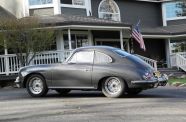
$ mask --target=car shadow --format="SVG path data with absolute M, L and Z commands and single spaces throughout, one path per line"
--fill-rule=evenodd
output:
M 96 92 L 70 92 L 69 94 L 65 95 L 59 95 L 59 94 L 54 92 L 52 93 L 46 94 L 48 95 L 42 98 L 107 98 L 104 96 L 105 95 L 100 92 L 94 91 Z M 164 95 L 156 94 L 152 93 L 154 94 L 147 93 L 149 94 L 143 93 L 136 95 L 128 95 L 126 94 L 121 97 L 122 98 L 126 98 L 124 99 L 129 98 L 177 98 L 177 97 L 169 95 Z

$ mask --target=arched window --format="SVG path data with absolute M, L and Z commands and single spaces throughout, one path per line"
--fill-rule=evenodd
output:
M 110 20 L 119 21 L 120 21 L 120 11 L 118 6 L 114 0 L 102 0 L 100 3 L 98 10 L 99 19 L 100 18 L 102 18 Z

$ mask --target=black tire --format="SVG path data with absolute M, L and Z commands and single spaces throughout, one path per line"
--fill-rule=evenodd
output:
M 35 97 L 42 97 L 46 95 L 48 91 L 48 87 L 47 87 L 45 79 L 40 75 L 34 74 L 35 75 L 31 75 L 28 79 L 26 84 L 26 88 L 30 96 Z M 34 87 L 39 87 L 37 88 L 41 87 L 39 90 L 35 88 L 33 88 L 34 86 L 33 87 L 34 83 L 33 82 L 40 82 L 40 84 L 38 83 L 37 84 L 35 83 L 36 86 Z M 36 81 L 37 80 L 39 81 Z
M 128 95 L 137 95 L 142 92 L 142 89 L 128 89 L 127 92 Z
M 69 89 L 56 89 L 55 91 L 61 95 L 65 96 L 66 95 L 72 90 Z
M 125 83 L 121 78 L 115 77 L 110 77 L 108 78 L 104 81 L 102 83 L 102 93 L 107 97 L 112 98 L 116 98 L 120 97 L 125 93 L 126 87 Z M 114 83 L 110 85 L 110 86 L 116 89 L 115 93 L 114 90 L 110 89 L 108 85 L 109 85 L 108 83 L 112 80 L 116 80 L 116 82 L 120 83 L 118 85 L 114 85 Z M 118 91 L 117 89 L 118 86 Z

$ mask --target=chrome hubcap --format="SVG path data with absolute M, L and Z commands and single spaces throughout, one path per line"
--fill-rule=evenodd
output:
M 37 77 L 33 78 L 32 78 L 29 83 L 29 87 L 30 91 L 34 94 L 40 94 L 42 92 L 43 88 L 43 83 L 41 79 Z
M 115 94 L 121 91 L 121 83 L 119 79 L 115 78 L 112 78 L 108 79 L 105 83 L 105 89 L 108 93 L 113 94 Z

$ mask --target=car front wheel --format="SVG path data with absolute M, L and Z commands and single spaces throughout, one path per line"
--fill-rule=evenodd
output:
M 48 91 L 48 90 L 45 80 L 42 76 L 38 75 L 31 75 L 28 79 L 27 81 L 26 88 L 29 94 L 33 97 L 41 97 L 46 95 Z
M 121 78 L 115 77 L 111 77 L 107 78 L 103 83 L 102 81 L 102 91 L 105 96 L 112 98 L 116 98 L 120 97 L 124 94 L 126 87 L 124 82 Z

